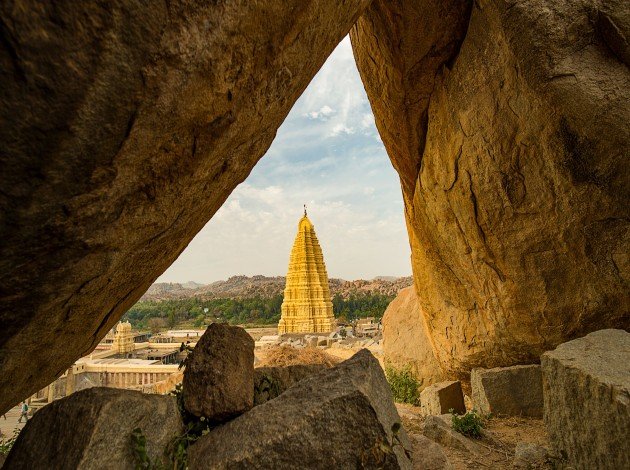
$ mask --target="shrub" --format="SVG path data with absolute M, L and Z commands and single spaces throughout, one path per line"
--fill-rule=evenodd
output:
M 452 409 L 448 410 L 452 415 L 452 428 L 456 431 L 466 436 L 474 438 L 481 438 L 482 436 L 481 430 L 484 425 L 482 417 L 474 410 L 467 412 L 463 415 L 459 415 Z
M 394 401 L 401 403 L 408 403 L 414 405 L 419 404 L 419 398 L 420 394 L 418 381 L 415 377 L 409 366 L 407 366 L 401 369 L 396 369 L 390 366 L 387 366 L 385 372 L 386 376 L 393 394 Z

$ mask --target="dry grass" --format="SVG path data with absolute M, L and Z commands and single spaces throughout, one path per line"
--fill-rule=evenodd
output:
M 257 367 L 268 366 L 286 366 L 300 364 L 324 364 L 330 367 L 339 363 L 340 359 L 330 355 L 320 349 L 307 347 L 308 348 L 296 348 L 286 345 L 282 345 L 267 349 L 263 358 Z

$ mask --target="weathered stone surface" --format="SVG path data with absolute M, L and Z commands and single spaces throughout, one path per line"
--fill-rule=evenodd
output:
M 388 306 L 382 319 L 383 329 L 383 349 L 386 363 L 398 369 L 409 366 L 418 380 L 420 389 L 444 379 L 438 363 L 434 356 L 430 338 L 426 330 L 426 325 L 421 312 L 414 285 L 400 290 L 397 296 Z
M 588 0 L 479 1 L 475 2 L 441 1 L 408 2 L 375 0 L 351 32 L 354 52 L 381 136 L 402 183 L 415 284 L 435 354 L 449 376 L 463 377 L 474 367 L 496 367 L 536 361 L 541 353 L 564 341 L 601 327 L 630 328 L 628 285 L 630 278 L 630 204 L 630 176 L 627 165 L 630 142 L 630 74 L 624 61 L 630 21 L 628 2 L 603 2 Z
M 351 39 L 358 68 L 374 113 L 376 125 L 394 167 L 399 175 L 406 204 L 411 201 L 421 165 L 422 151 L 425 145 L 429 115 L 429 102 L 433 91 L 439 80 L 440 70 L 457 56 L 459 46 L 464 38 L 472 1 L 460 0 L 428 0 L 411 2 L 403 0 L 374 0 L 351 30 Z
M 38 411 L 22 430 L 3 468 L 19 469 L 112 469 L 135 468 L 131 434 L 138 427 L 146 438 L 146 452 L 151 461 L 166 463 L 164 451 L 174 438 L 183 433 L 183 425 L 175 397 L 146 394 L 140 392 L 98 387 L 78 392 L 50 404 Z
M 456 414 L 464 414 L 466 410 L 460 381 L 451 381 L 449 382 L 442 382 L 431 385 L 422 391 L 420 397 L 420 401 L 423 413 L 433 415 L 440 415 L 449 413 L 452 408 Z
M 450 462 L 443 449 L 438 443 L 422 435 L 415 435 L 411 438 L 413 451 L 412 456 L 413 470 L 450 470 L 454 468 Z
M 269 468 L 411 468 L 406 452 L 411 450 L 405 431 L 401 428 L 394 432 L 400 424 L 388 384 L 377 360 L 366 350 L 361 350 L 350 359 L 328 370 L 304 379 L 277 398 L 261 405 L 203 436 L 189 448 L 189 463 L 191 470 L 202 468 L 222 469 Z
M 260 367 L 254 369 L 254 407 L 275 398 L 294 385 L 305 378 L 328 369 L 330 366 L 323 364 L 298 364 L 281 367 Z
M 630 332 L 609 329 L 595 332 L 584 337 L 563 344 L 541 356 L 544 393 L 544 419 L 554 453 L 574 468 L 613 469 L 630 468 L 630 450 L 627 445 L 630 434 Z
M 447 414 L 439 416 L 431 415 L 426 416 L 423 428 L 423 435 L 444 446 L 467 452 L 475 453 L 479 453 L 482 448 L 470 439 L 452 429 L 451 421 L 452 415 Z
M 159 3 L 118 0 L 109 2 L 29 1 L 1 2 L 0 83 L 0 320 L 0 412 L 47 385 L 81 355 L 89 352 L 132 304 L 176 258 L 249 172 L 271 143 L 280 124 L 332 50 L 346 34 L 370 0 L 295 0 L 271 1 L 245 0 L 204 2 L 177 0 Z
M 215 323 L 210 325 L 197 343 L 194 349 L 187 357 L 183 380 L 183 402 L 187 411 L 198 417 L 204 416 L 213 422 L 223 422 L 252 408 L 254 397 L 254 340 L 242 327 Z
M 526 365 L 524 366 L 514 366 L 502 368 L 484 369 L 478 368 L 473 370 L 471 374 L 472 399 L 474 408 L 482 414 L 490 414 L 505 416 L 518 416 L 543 417 L 543 391 L 540 365 Z
M 548 455 L 548 451 L 543 447 L 533 443 L 527 442 L 520 442 L 516 445 L 514 458 L 512 464 L 513 468 L 520 469 L 528 469 L 526 470 L 544 468 Z

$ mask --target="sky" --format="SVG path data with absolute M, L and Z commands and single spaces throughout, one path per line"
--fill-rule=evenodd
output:
M 353 58 L 350 42 L 347 36 L 337 47 L 301 96 L 280 128 L 272 145 L 245 181 L 237 187 L 217 213 L 197 235 L 170 268 L 159 278 L 157 282 L 196 282 L 209 283 L 236 275 L 250 275 L 285 276 L 290 252 L 305 203 L 322 248 L 329 277 L 348 279 L 370 279 L 377 276 L 407 276 L 411 274 L 410 251 L 404 219 L 402 196 L 398 177 L 391 164 L 376 129 L 373 116 Z

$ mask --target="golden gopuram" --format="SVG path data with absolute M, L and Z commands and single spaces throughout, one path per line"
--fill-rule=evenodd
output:
M 278 327 L 279 334 L 287 333 L 332 332 L 335 328 L 335 322 L 329 288 L 328 278 L 322 252 L 313 225 L 307 216 L 305 207 L 304 215 L 299 221 L 297 234 L 291 251 L 283 302 L 281 308 L 281 317 Z

